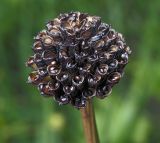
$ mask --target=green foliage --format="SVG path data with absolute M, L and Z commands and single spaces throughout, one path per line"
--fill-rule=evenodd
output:
M 78 11 L 87 12 L 93 15 L 97 15 L 101 16 L 103 21 L 110 23 L 118 31 L 124 34 L 128 43 L 133 51 L 128 65 L 125 70 L 125 75 L 118 85 L 113 88 L 112 96 L 104 100 L 94 100 L 99 133 L 102 143 L 127 143 L 131 142 L 136 143 L 157 143 L 160 139 L 160 85 L 160 50 L 159 46 L 160 34 L 160 8 L 160 0 L 155 0 L 151 1 L 139 0 L 130 1 L 124 0 L 120 1 L 116 0 L 86 0 L 10 0 L 1 0 L 0 9 L 0 85 L 0 143 L 46 143 L 84 143 L 83 130 L 81 124 L 81 120 L 79 111 L 69 106 L 59 106 L 51 99 L 45 99 L 41 97 L 36 89 L 26 83 L 27 76 L 29 72 L 24 63 L 32 52 L 31 49 L 34 35 L 43 28 L 45 22 L 57 16 L 61 12 Z

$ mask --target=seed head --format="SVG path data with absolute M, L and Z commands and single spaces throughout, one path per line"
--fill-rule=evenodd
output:
M 42 95 L 48 97 L 52 97 L 61 105 L 70 103 L 77 108 L 85 107 L 87 100 L 96 96 L 97 97 L 102 99 L 111 93 L 112 87 L 119 82 L 122 76 L 124 67 L 128 62 L 128 56 L 131 52 L 130 48 L 126 44 L 124 39 L 121 34 L 117 32 L 109 25 L 105 23 L 101 22 L 101 18 L 97 16 L 91 16 L 85 13 L 75 12 L 60 14 L 60 16 L 50 21 L 46 24 L 46 28 L 40 32 L 38 34 L 34 39 L 33 49 L 34 55 L 29 58 L 26 65 L 32 68 L 33 72 L 29 73 L 28 82 L 38 87 L 38 89 Z

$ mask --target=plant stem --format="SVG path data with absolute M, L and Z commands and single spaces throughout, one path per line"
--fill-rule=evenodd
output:
M 95 119 L 94 109 L 92 103 L 93 102 L 89 99 L 87 102 L 87 104 L 85 108 L 80 109 L 82 115 L 83 125 L 85 135 L 87 143 L 99 143 L 99 140 L 97 130 Z

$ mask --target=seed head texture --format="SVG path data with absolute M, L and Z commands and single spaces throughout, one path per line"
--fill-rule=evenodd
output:
M 50 21 L 46 24 L 46 28 L 38 33 L 38 34 L 34 39 L 33 49 L 34 55 L 30 57 L 26 63 L 27 66 L 32 68 L 33 71 L 29 74 L 28 82 L 38 87 L 38 89 L 43 96 L 48 97 L 52 97 L 61 105 L 70 104 L 77 108 L 82 108 L 86 106 L 86 101 L 91 98 L 95 97 L 103 99 L 110 94 L 113 86 L 118 83 L 122 76 L 125 65 L 128 63 L 128 57 L 131 53 L 130 48 L 126 44 L 124 39 L 121 34 L 117 32 L 109 25 L 105 23 L 101 22 L 101 18 L 97 16 L 91 16 L 86 13 L 74 12 L 69 13 L 61 14 L 56 18 Z

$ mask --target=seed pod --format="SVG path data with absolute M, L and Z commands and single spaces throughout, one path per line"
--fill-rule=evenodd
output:
M 111 73 L 108 77 L 108 82 L 112 84 L 118 83 L 121 77 L 121 74 L 117 72 L 113 72 L 115 73 Z
M 102 63 L 106 63 L 108 61 L 113 58 L 113 54 L 109 53 L 105 51 L 104 52 L 100 52 L 98 56 L 99 57 L 99 61 Z
M 38 88 L 41 94 L 42 95 L 46 97 L 49 97 L 54 96 L 54 93 L 52 93 L 48 85 L 46 84 L 40 83 L 38 86 Z
M 32 48 L 35 53 L 39 53 L 43 51 L 43 47 L 41 41 L 35 41 L 34 45 L 33 43 L 33 48 Z
M 56 53 L 55 53 L 51 51 L 47 50 L 43 52 L 42 55 L 44 61 L 48 66 L 52 61 L 56 60 L 57 56 Z
M 119 46 L 113 45 L 112 45 L 108 51 L 108 53 L 113 54 L 117 52 L 119 51 L 117 50 L 121 50 L 117 47 Z
M 67 61 L 66 68 L 69 72 L 71 72 L 75 71 L 75 70 L 77 66 L 77 63 L 73 60 L 71 59 Z
M 34 62 L 38 68 L 44 68 L 46 64 L 45 63 L 43 60 L 42 55 L 38 53 L 34 55 Z
M 84 86 L 84 76 L 82 75 L 76 75 L 72 80 L 73 85 L 76 87 L 78 87 L 76 88 L 81 90 Z
M 109 67 L 109 69 L 113 69 L 117 68 L 118 64 L 118 61 L 115 59 L 114 59 L 110 61 L 108 65 Z
M 78 96 L 74 98 L 71 100 L 72 105 L 77 108 L 84 108 L 86 105 L 86 99 L 82 97 L 78 97 Z
M 121 65 L 126 65 L 128 61 L 128 54 L 126 53 L 122 53 L 120 58 L 119 63 Z
M 61 67 L 59 65 L 55 65 L 51 64 L 47 67 L 47 70 L 49 74 L 50 75 L 54 76 L 58 75 L 61 71 Z
M 88 83 L 89 87 L 97 87 L 99 84 L 101 80 L 101 76 L 99 75 L 90 75 L 88 78 Z
M 52 46 L 53 46 L 53 44 L 54 42 L 52 37 L 50 36 L 44 36 L 42 40 L 43 43 L 45 47 Z
M 35 63 L 34 62 L 34 58 L 35 57 L 31 56 L 26 63 L 26 66 L 33 68 L 35 71 L 37 68 L 37 67 Z
M 39 75 L 37 71 L 33 71 L 35 72 L 30 73 L 28 79 L 28 83 L 32 83 L 37 85 L 41 80 L 41 76 Z
M 72 86 L 67 85 L 66 84 L 63 88 L 64 93 L 67 95 L 73 97 L 71 96 L 75 96 L 75 87 L 71 85 Z
M 108 69 L 108 65 L 106 64 L 100 64 L 97 69 L 96 71 L 98 75 L 99 74 L 100 76 L 104 76 L 103 77 L 107 75 Z
M 44 68 L 40 68 L 42 69 L 38 69 L 38 74 L 42 77 L 46 77 L 48 74 L 47 70 Z
M 88 62 L 92 64 L 96 63 L 97 60 L 98 62 L 98 55 L 96 54 L 94 54 L 88 57 Z
M 75 55 L 75 61 L 80 64 L 82 64 L 86 61 L 87 57 L 88 54 L 84 52 L 80 52 L 82 53 L 75 53 L 74 57 Z
M 112 90 L 110 86 L 104 85 L 106 86 L 99 87 L 97 88 L 96 97 L 97 97 L 101 99 L 105 98 L 106 97 L 110 94 Z
M 26 63 L 27 66 L 32 68 L 33 72 L 29 73 L 28 82 L 38 87 L 39 91 L 45 96 L 49 97 L 51 96 L 61 105 L 70 104 L 77 108 L 82 108 L 86 106 L 86 100 L 93 98 L 93 97 L 104 98 L 111 92 L 113 86 L 118 83 L 122 76 L 125 67 L 128 62 L 128 58 L 131 53 L 130 49 L 127 45 L 122 35 L 114 30 L 111 26 L 107 24 L 102 22 L 100 17 L 96 16 L 91 16 L 87 13 L 73 12 L 62 14 L 56 18 L 48 22 L 44 30 L 40 31 L 34 39 L 33 48 L 34 55 L 30 57 Z
M 51 92 L 57 95 L 61 90 L 60 89 L 61 84 L 60 86 L 60 83 L 58 81 L 54 80 L 55 81 L 50 82 L 52 81 L 48 82 L 48 84 L 50 91 L 53 91 Z
M 63 62 L 68 61 L 68 59 L 70 59 L 67 49 L 62 48 L 64 49 L 62 50 L 60 50 L 59 53 L 59 61 L 60 59 L 61 63 L 65 63 Z
M 96 94 L 96 90 L 93 88 L 87 88 L 86 90 L 82 91 L 82 97 L 87 98 L 91 98 L 95 96 Z
M 56 76 L 56 78 L 60 83 L 64 85 L 67 84 L 68 80 L 69 80 L 69 76 L 68 73 L 64 72 L 62 72 Z
M 81 68 L 80 66 L 79 69 L 80 74 L 85 75 L 83 76 L 87 76 L 91 71 L 91 64 L 87 63 L 88 64 L 84 64 Z
M 64 105 L 69 103 L 70 101 L 70 97 L 66 95 L 61 95 L 59 96 L 58 94 L 56 97 L 55 95 L 55 99 L 59 104 L 60 105 Z

